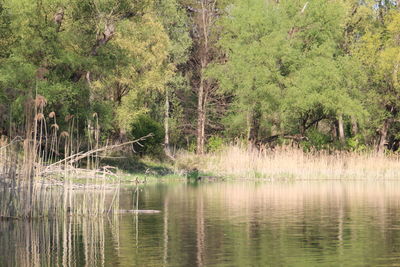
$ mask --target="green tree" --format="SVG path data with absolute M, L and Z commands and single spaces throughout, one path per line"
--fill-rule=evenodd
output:
M 375 13 L 369 22 L 364 34 L 359 42 L 354 47 L 355 55 L 360 59 L 363 64 L 364 70 L 368 77 L 368 86 L 366 104 L 369 107 L 371 115 L 369 125 L 372 137 L 377 133 L 376 150 L 380 153 L 382 153 L 390 137 L 388 136 L 392 127 L 395 127 L 399 119 L 399 111 L 400 89 L 398 80 L 399 76 L 398 68 L 400 61 L 400 33 L 399 29 L 400 25 L 400 14 L 399 9 L 394 6 L 392 2 L 388 1 L 386 3 L 380 2 L 377 10 L 375 5 L 371 7 Z
M 155 1 L 154 8 L 159 16 L 168 36 L 169 36 L 170 42 L 167 61 L 173 69 L 173 74 L 166 84 L 163 98 L 165 103 L 163 112 L 164 114 L 163 120 L 164 124 L 164 148 L 166 155 L 171 156 L 170 146 L 171 142 L 176 144 L 179 140 L 182 134 L 180 124 L 183 124 L 182 119 L 182 108 L 179 102 L 177 95 L 180 91 L 185 91 L 187 87 L 187 81 L 184 77 L 184 66 L 189 57 L 189 50 L 192 44 L 192 41 L 189 35 L 189 19 L 185 11 L 178 1 L 174 0 L 162 0 L 158 1 Z
M 343 37 L 343 31 L 345 8 L 341 3 L 322 0 L 310 2 L 300 1 L 291 1 L 269 2 L 253 0 L 245 2 L 238 2 L 232 5 L 229 14 L 223 21 L 224 33 L 220 42 L 227 55 L 227 63 L 217 66 L 211 70 L 219 80 L 222 89 L 232 92 L 235 98 L 233 117 L 232 121 L 241 121 L 242 129 L 247 129 L 246 137 L 254 142 L 272 134 L 288 135 L 299 134 L 304 137 L 306 131 L 323 120 L 336 121 L 338 116 L 363 114 L 363 109 L 358 98 L 360 85 L 356 83 L 351 83 L 352 80 L 361 81 L 357 78 L 359 66 L 352 58 L 343 54 L 339 46 Z M 245 111 L 245 116 L 238 110 Z
M 0 31 L 2 35 L 1 51 L 8 51 L 6 55 L 1 52 L 0 86 L 2 98 L 6 98 L 5 102 L 12 103 L 6 109 L 11 111 L 13 118 L 8 119 L 20 125 L 24 123 L 23 112 L 25 100 L 41 94 L 47 99 L 47 112 L 55 111 L 61 128 L 67 127 L 68 123 L 64 123 L 64 117 L 72 114 L 82 123 L 80 132 L 84 132 L 86 122 L 89 121 L 89 130 L 93 125 L 93 113 L 97 113 L 96 118 L 100 118 L 100 125 L 106 134 L 120 135 L 130 129 L 131 125 L 139 115 L 145 113 L 154 108 L 154 91 L 163 93 L 166 83 L 172 79 L 175 70 L 170 57 L 179 57 L 179 44 L 172 51 L 170 40 L 163 23 L 158 16 L 152 1 L 128 1 L 106 0 L 75 1 L 55 0 L 19 1 L 11 0 L 1 10 L 2 27 Z M 10 42 L 5 39 L 11 32 L 13 43 L 12 49 L 8 50 Z

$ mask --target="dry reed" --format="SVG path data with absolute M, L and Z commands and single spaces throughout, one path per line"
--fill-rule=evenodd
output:
M 281 147 L 274 150 L 264 150 L 250 149 L 244 145 L 236 145 L 223 148 L 221 151 L 203 156 L 198 156 L 182 152 L 178 158 L 177 168 L 186 168 L 190 166 L 203 172 L 225 177 L 271 179 L 291 179 L 295 180 L 310 179 L 396 179 L 400 178 L 400 160 L 399 156 L 387 156 L 370 153 L 360 153 L 339 151 L 331 153 L 323 151 L 308 153 L 296 148 L 290 147 Z
M 88 120 L 88 131 L 83 135 L 78 130 L 78 119 L 69 114 L 65 119 L 68 130 L 59 132 L 59 127 L 56 120 L 56 112 L 48 113 L 48 124 L 44 112 L 44 108 L 47 102 L 45 98 L 39 95 L 33 100 L 27 101 L 26 114 L 25 137 L 18 136 L 13 139 L 1 137 L 0 142 L 0 219 L 30 219 L 34 218 L 76 214 L 81 215 L 96 216 L 111 212 L 118 204 L 116 194 L 119 194 L 119 179 L 111 166 L 100 167 L 99 159 L 102 154 L 121 147 L 138 143 L 153 135 L 151 134 L 129 142 L 114 145 L 100 144 L 100 129 L 97 114 L 93 115 L 93 121 Z M 105 206 L 105 196 L 110 187 L 110 180 L 116 185 L 111 206 Z M 82 190 L 83 194 L 80 199 L 73 193 L 77 190 Z M 87 163 L 86 169 L 81 167 L 83 160 Z M 85 151 L 82 147 L 83 143 L 89 144 Z M 79 184 L 74 183 L 78 179 L 85 181 Z M 82 137 L 86 136 L 89 141 L 83 142 Z

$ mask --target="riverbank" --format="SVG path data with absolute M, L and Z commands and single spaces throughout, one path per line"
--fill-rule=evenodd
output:
M 61 161 L 57 164 L 45 165 L 40 159 L 26 164 L 26 157 L 16 161 L 11 161 L 16 153 L 4 154 L 9 157 L 1 157 L 3 174 L 1 181 L 3 185 L 0 189 L 0 218 L 20 218 L 25 219 L 57 216 L 61 214 L 89 214 L 96 216 L 118 210 L 120 187 L 135 187 L 138 193 L 143 184 L 156 183 L 215 182 L 226 180 L 279 181 L 320 180 L 398 180 L 400 171 L 400 157 L 396 155 L 379 155 L 372 153 L 359 153 L 340 151 L 333 152 L 321 151 L 307 153 L 302 150 L 291 147 L 280 147 L 273 150 L 263 150 L 249 149 L 245 146 L 227 146 L 216 152 L 202 155 L 181 151 L 175 155 L 175 160 L 156 160 L 148 158 L 132 157 L 111 157 L 111 161 L 106 160 L 99 155 L 91 165 L 97 168 L 89 168 L 90 158 L 78 165 L 71 156 Z M 106 195 L 112 190 L 112 203 L 116 206 L 106 205 Z M 74 196 L 76 191 L 82 192 L 82 199 L 78 199 Z
M 300 149 L 289 147 L 282 147 L 271 150 L 265 150 L 261 151 L 238 145 L 226 147 L 217 152 L 204 155 L 196 155 L 191 153 L 183 152 L 178 155 L 175 165 L 176 170 L 197 170 L 201 173 L 209 174 L 213 176 L 234 179 L 280 180 L 335 179 L 396 179 L 400 178 L 400 159 L 399 155 L 380 155 L 373 153 L 361 153 L 341 151 L 332 152 L 322 151 L 311 153 L 307 153 Z
M 146 182 L 200 180 L 214 181 L 225 180 L 270 180 L 274 181 L 281 180 L 335 180 L 339 179 L 348 180 L 395 180 L 400 178 L 400 155 L 395 154 L 387 155 L 380 155 L 372 152 L 326 151 L 305 152 L 301 149 L 290 147 L 279 147 L 272 150 L 265 150 L 249 149 L 245 145 L 225 146 L 217 152 L 200 155 L 191 152 L 181 151 L 175 156 L 175 161 L 160 161 L 149 158 L 137 159 L 126 159 L 122 161 L 115 161 L 113 166 L 118 166 L 121 171 L 121 181 L 126 183 L 135 182 Z

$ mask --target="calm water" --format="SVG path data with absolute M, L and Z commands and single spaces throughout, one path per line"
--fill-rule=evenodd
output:
M 155 185 L 143 187 L 139 197 L 141 209 L 161 209 L 161 214 L 126 215 L 106 217 L 99 219 L 88 219 L 69 217 L 63 220 L 27 222 L 0 222 L 0 266 L 378 266 L 400 266 L 400 182 L 317 182 L 277 183 L 250 183 L 213 183 L 194 185 Z M 131 209 L 135 198 L 133 190 L 123 190 L 121 198 L 121 209 Z

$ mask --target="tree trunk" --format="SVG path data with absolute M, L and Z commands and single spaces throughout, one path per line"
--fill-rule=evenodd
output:
M 197 110 L 198 114 L 197 125 L 197 151 L 196 149 L 197 154 L 204 154 L 205 133 L 205 105 L 204 101 L 205 99 L 204 97 L 205 93 L 204 80 L 202 76 L 200 79 L 200 83 L 198 93 L 198 103 Z
M 351 117 L 352 131 L 352 132 L 354 136 L 358 134 L 358 127 L 357 120 L 353 117 Z
M 338 118 L 338 122 L 339 138 L 340 141 L 343 145 L 345 142 L 344 125 L 343 119 L 343 115 L 341 114 L 339 114 Z
M 383 154 L 384 150 L 385 150 L 385 146 L 387 142 L 387 136 L 388 132 L 391 122 L 391 120 L 390 119 L 386 119 L 382 127 L 379 132 L 380 133 L 378 145 L 377 143 L 377 153 L 379 154 Z
M 208 60 L 209 54 L 208 45 L 209 23 L 208 25 L 209 15 L 206 9 L 206 4 L 204 0 L 202 0 L 201 5 L 202 9 L 200 22 L 202 31 L 201 40 L 202 47 L 200 50 L 200 65 L 201 63 L 200 72 L 200 80 L 198 92 L 198 105 L 197 109 L 198 113 L 197 130 L 197 154 L 204 154 L 205 132 L 205 117 L 206 95 L 207 95 L 206 88 L 206 82 L 204 78 L 203 73 L 208 64 Z
M 258 104 L 249 112 L 249 118 L 248 116 L 249 121 L 248 140 L 253 144 L 255 144 L 256 143 L 258 139 L 260 126 L 261 114 L 260 108 Z
M 251 116 L 251 112 L 250 108 L 247 112 L 247 140 L 249 140 L 250 142 L 251 138 L 251 129 L 252 127 L 251 120 L 252 114 Z
M 211 1 L 209 0 L 202 0 L 197 2 L 202 6 L 195 18 L 197 31 L 195 32 L 196 39 L 195 39 L 198 44 L 197 57 L 197 69 L 199 76 L 197 95 L 198 99 L 197 108 L 197 154 L 204 154 L 205 139 L 206 109 L 208 99 L 208 95 L 211 89 L 209 81 L 204 76 L 204 71 L 211 60 L 212 60 L 209 42 L 209 36 L 211 33 L 211 28 L 216 17 L 215 10 L 216 0 Z
M 334 121 L 331 126 L 332 139 L 335 141 L 337 140 L 338 134 L 337 125 L 336 121 Z
M 204 105 L 203 107 L 202 119 L 201 122 L 202 122 L 201 127 L 201 141 L 202 153 L 204 153 L 206 137 L 205 134 L 206 115 L 206 108 Z M 203 103 L 204 104 L 206 103 L 206 100 L 204 100 Z
M 164 141 L 164 149 L 165 153 L 167 156 L 171 156 L 170 150 L 169 137 L 169 108 L 170 110 L 169 101 L 169 95 L 168 88 L 166 90 L 165 101 L 165 105 L 164 124 L 164 128 L 165 132 Z

